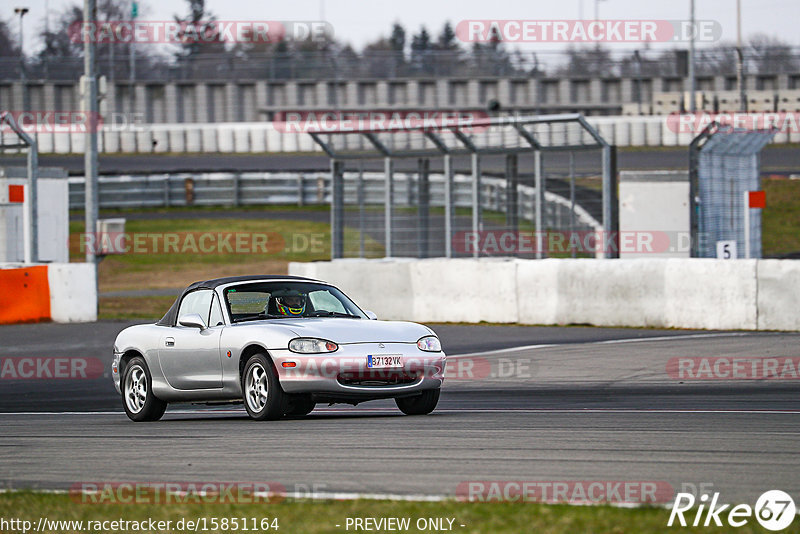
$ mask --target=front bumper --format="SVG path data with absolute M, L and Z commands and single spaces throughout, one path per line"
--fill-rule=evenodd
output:
M 444 379 L 446 356 L 444 352 L 426 352 L 419 350 L 415 343 L 359 343 L 340 345 L 338 350 L 332 353 L 310 355 L 294 353 L 287 349 L 270 352 L 277 370 L 282 388 L 286 393 L 309 393 L 335 395 L 353 398 L 372 398 L 398 396 L 441 387 Z M 377 356 L 402 356 L 403 367 L 388 369 L 372 369 L 367 366 L 368 355 Z

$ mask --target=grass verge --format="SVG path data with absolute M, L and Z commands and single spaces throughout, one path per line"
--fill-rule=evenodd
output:
M 208 532 L 242 532 L 241 523 L 246 519 L 249 526 L 266 518 L 270 524 L 279 526 L 277 532 L 312 534 L 354 532 L 355 528 L 346 529 L 347 518 L 410 518 L 410 527 L 406 532 L 429 532 L 435 529 L 419 530 L 416 525 L 418 519 L 437 518 L 453 519 L 452 532 L 497 534 L 530 532 L 545 533 L 660 533 L 670 529 L 666 526 L 670 511 L 663 508 L 622 508 L 602 505 L 592 506 L 549 505 L 533 503 L 467 503 L 452 501 L 434 503 L 361 500 L 338 501 L 334 500 L 317 501 L 289 500 L 276 504 L 259 503 L 241 504 L 220 503 L 124 504 L 79 504 L 66 494 L 48 494 L 29 492 L 11 492 L 0 495 L 0 517 L 7 519 L 14 518 L 31 521 L 35 528 L 40 518 L 65 521 L 84 521 L 82 528 L 50 528 L 46 532 L 88 532 L 88 521 L 142 521 L 151 518 L 155 521 L 172 521 L 169 533 L 187 532 L 186 520 L 200 521 L 198 531 L 203 531 L 203 518 Z M 712 528 L 714 532 L 735 532 L 739 534 L 767 532 L 753 521 L 740 528 Z M 228 529 L 222 528 L 222 518 L 237 519 L 240 528 L 234 530 L 229 520 Z M 681 532 L 709 532 L 709 527 L 677 528 Z M 121 532 L 129 530 L 104 528 L 103 532 Z M 217 529 L 212 528 L 212 517 L 220 523 Z M 783 532 L 799 532 L 791 527 Z M 262 533 L 274 530 L 257 528 Z M 184 528 L 176 528 L 182 519 Z
M 98 266 L 100 299 L 99 306 L 99 319 L 131 319 L 161 317 L 173 301 L 174 297 L 134 295 L 128 296 L 101 296 L 109 292 L 183 288 L 194 281 L 218 277 L 258 273 L 269 274 L 287 274 L 288 262 L 330 259 L 330 226 L 325 223 L 298 220 L 206 218 L 180 218 L 180 209 L 175 212 L 178 218 L 130 219 L 126 224 L 127 242 L 135 251 L 120 255 L 107 256 Z M 81 246 L 84 223 L 74 220 L 70 225 L 70 255 L 72 261 L 82 261 L 85 253 Z M 376 240 L 365 236 L 365 251 L 368 256 L 383 256 L 383 248 Z M 345 243 L 357 244 L 359 240 L 357 230 L 345 229 Z M 167 248 L 165 239 L 171 235 L 178 242 Z M 236 235 L 246 236 L 243 247 L 236 244 Z M 104 216 L 124 216 L 126 212 L 108 212 Z M 212 236 L 204 248 L 201 240 L 204 235 Z M 253 241 L 260 235 L 261 242 Z M 135 240 L 141 236 L 138 246 Z M 226 242 L 225 235 L 232 237 Z
M 766 208 L 762 210 L 762 248 L 764 256 L 779 256 L 787 254 L 800 252 L 800 180 L 771 179 L 762 181 L 762 186 L 766 194 Z

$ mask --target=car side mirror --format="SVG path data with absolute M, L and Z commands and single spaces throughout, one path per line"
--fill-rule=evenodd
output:
M 376 314 L 372 311 L 368 310 L 365 310 L 365 313 L 369 320 L 376 320 L 378 319 Z
M 182 326 L 199 328 L 201 331 L 206 329 L 207 327 L 202 317 L 198 314 L 187 314 L 180 317 L 178 323 Z

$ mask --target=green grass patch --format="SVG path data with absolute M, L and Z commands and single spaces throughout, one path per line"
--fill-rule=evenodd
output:
M 175 297 L 167 296 L 150 296 L 146 297 L 100 297 L 98 300 L 98 309 L 99 319 L 103 320 L 140 319 L 156 320 L 161 318 L 175 301 Z
M 428 518 L 454 519 L 452 532 L 496 534 L 534 532 L 542 534 L 570 533 L 660 533 L 668 531 L 669 510 L 662 508 L 622 508 L 607 506 L 582 506 L 505 503 L 466 503 L 451 501 L 437 503 L 358 500 L 346 501 L 315 501 L 291 500 L 278 503 L 235 504 L 221 503 L 161 504 L 81 504 L 66 494 L 47 494 L 31 492 L 11 492 L 0 495 L 0 517 L 28 520 L 35 526 L 41 517 L 64 521 L 84 521 L 84 533 L 88 522 L 112 520 L 141 521 L 151 518 L 155 521 L 172 521 L 170 533 L 187 532 L 187 528 L 176 528 L 179 521 L 201 521 L 198 531 L 203 532 L 203 521 L 210 532 L 243 532 L 241 525 L 246 520 L 250 528 L 254 519 L 258 525 L 264 519 L 280 528 L 275 532 L 313 534 L 349 532 L 345 529 L 347 518 L 409 518 L 411 527 L 405 532 L 422 532 L 416 528 L 416 520 Z M 673 527 L 677 532 L 735 532 L 739 534 L 766 532 L 752 519 L 743 528 Z M 47 532 L 79 532 L 73 528 L 51 529 Z M 799 532 L 797 522 L 785 532 Z M 237 518 L 239 530 L 232 529 L 232 518 Z M 222 529 L 222 518 L 228 519 L 228 529 Z M 212 517 L 221 525 L 212 530 Z M 123 530 L 107 529 L 102 532 L 119 532 Z M 258 528 L 261 533 L 275 531 Z
M 115 260 L 134 270 L 151 269 L 158 266 L 171 266 L 186 264 L 221 265 L 235 263 L 258 262 L 266 260 L 299 261 L 329 260 L 331 243 L 330 224 L 298 220 L 204 218 L 172 219 L 131 219 L 126 222 L 125 232 L 129 235 L 128 244 L 134 252 L 114 256 Z M 83 221 L 71 221 L 70 226 L 70 256 L 73 261 L 81 261 L 85 254 L 81 241 L 84 225 Z M 383 246 L 367 235 L 364 246 L 368 255 L 383 255 Z M 345 231 L 345 243 L 358 243 L 359 233 L 348 227 Z M 234 235 L 243 235 L 243 242 L 239 243 Z M 234 234 L 228 240 L 224 239 L 225 234 Z M 212 236 L 202 241 L 204 235 Z
M 104 292 L 130 291 L 154 289 L 180 289 L 195 281 L 225 276 L 248 274 L 286 274 L 289 261 L 303 262 L 330 259 L 331 236 L 329 223 L 298 220 L 269 219 L 209 218 L 174 218 L 129 219 L 126 223 L 127 246 L 132 248 L 128 253 L 108 256 L 101 261 L 98 268 L 98 283 L 100 291 L 99 319 L 132 319 L 161 317 L 175 298 L 156 296 L 103 296 Z M 84 261 L 86 251 L 82 246 L 83 221 L 71 221 L 70 226 L 70 261 Z M 356 229 L 345 228 L 345 255 L 358 255 L 360 235 Z M 383 257 L 384 247 L 370 236 L 364 235 L 364 249 L 366 257 Z M 125 216 L 125 211 L 112 211 L 105 216 Z M 156 213 L 162 210 L 149 210 L 144 213 Z M 180 217 L 180 208 L 175 214 Z
M 762 181 L 762 185 L 766 195 L 766 208 L 762 210 L 762 250 L 764 256 L 778 256 L 800 251 L 800 180 L 771 179 Z

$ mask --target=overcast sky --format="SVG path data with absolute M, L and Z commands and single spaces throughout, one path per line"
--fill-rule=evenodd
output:
M 436 35 L 446 20 L 454 24 L 464 19 L 526 19 L 549 20 L 577 19 L 582 8 L 584 19 L 594 18 L 595 0 L 571 0 L 553 1 L 531 0 L 350 0 L 207 0 L 207 8 L 221 20 L 319 20 L 321 16 L 333 26 L 336 36 L 359 49 L 366 43 L 387 35 L 393 22 L 401 22 L 410 35 L 423 24 Z M 800 0 L 741 0 L 744 39 L 758 33 L 771 35 L 800 47 Z M 689 0 L 603 0 L 598 4 L 600 19 L 680 20 L 689 18 Z M 25 17 L 26 53 L 34 52 L 42 43 L 31 38 L 44 26 L 44 15 L 48 6 L 52 17 L 77 0 L 0 0 L 0 17 L 10 22 L 15 17 L 13 9 L 18 6 L 28 7 L 31 12 Z M 702 20 L 716 20 L 722 25 L 722 40 L 732 41 L 736 40 L 736 0 L 696 0 L 696 18 Z M 186 0 L 140 0 L 140 18 L 147 20 L 171 20 L 174 13 L 185 14 L 188 10 Z M 539 49 L 554 50 L 564 45 L 549 44 L 523 45 L 522 50 Z M 636 47 L 629 43 L 614 46 L 628 49 Z M 18 21 L 13 20 L 12 29 L 16 31 Z

